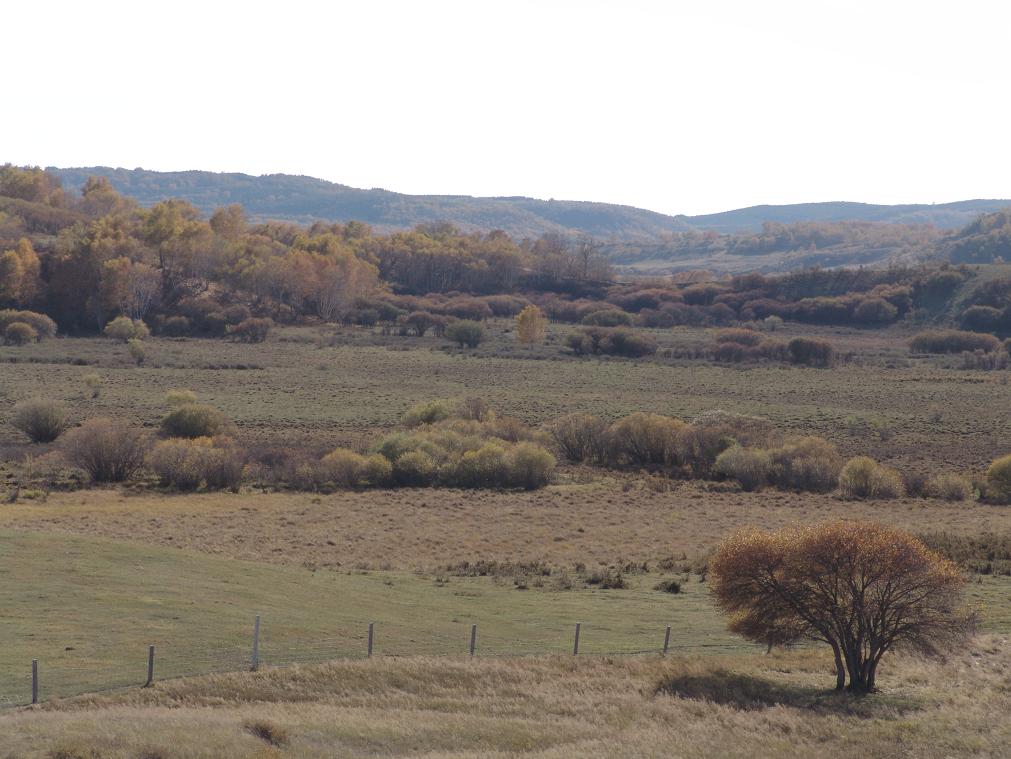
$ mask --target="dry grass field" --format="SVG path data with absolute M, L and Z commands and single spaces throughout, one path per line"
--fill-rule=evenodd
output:
M 821 653 L 812 651 L 699 659 L 682 657 L 660 658 L 560 657 L 513 659 L 383 659 L 190 679 L 158 684 L 154 688 L 67 700 L 0 718 L 4 756 L 9 759 L 93 758 L 112 759 L 235 759 L 251 757 L 334 757 L 405 756 L 445 759 L 452 757 L 734 757 L 760 759 L 824 757 L 938 759 L 961 756 L 995 759 L 1007 756 L 1011 726 L 1005 715 L 1011 706 L 1011 649 L 1005 638 L 987 637 L 972 654 L 958 652 L 942 665 L 895 660 L 884 674 L 882 690 L 872 701 L 825 692 L 831 662 Z
M 263 491 L 248 484 L 238 493 L 170 494 L 139 485 L 47 493 L 24 491 L 0 509 L 0 706 L 25 704 L 29 660 L 42 662 L 44 709 L 5 709 L 0 715 L 1 759 L 194 759 L 198 757 L 465 756 L 1002 756 L 1011 737 L 1000 716 L 1008 707 L 1011 579 L 973 575 L 968 596 L 983 606 L 983 631 L 976 650 L 941 664 L 887 664 L 881 675 L 882 692 L 864 701 L 832 696 L 829 663 L 816 648 L 764 656 L 728 632 L 694 569 L 724 535 L 748 524 L 775 527 L 841 517 L 874 519 L 918 533 L 1006 537 L 1011 531 L 1011 510 L 990 504 L 922 499 L 844 501 L 833 495 L 741 491 L 725 483 L 675 482 L 655 475 L 563 466 L 550 487 L 533 492 L 397 489 L 324 494 Z M 575 410 L 611 418 L 640 409 L 689 417 L 715 408 L 767 417 L 786 431 L 824 435 L 848 454 L 867 453 L 906 471 L 980 473 L 992 458 L 1011 449 L 1008 373 L 962 371 L 954 358 L 913 358 L 902 327 L 872 331 L 785 326 L 779 337 L 809 334 L 830 338 L 848 359 L 830 371 L 777 365 L 725 366 L 686 356 L 712 339 L 707 330 L 656 331 L 663 354 L 645 361 L 574 358 L 559 349 L 567 327 L 553 326 L 546 346 L 521 349 L 502 320 L 491 325 L 491 339 L 475 351 L 458 351 L 438 339 L 390 337 L 362 329 L 282 328 L 260 346 L 208 340 L 149 339 L 146 365 L 134 366 L 123 345 L 100 339 L 60 339 L 18 348 L 0 346 L 0 448 L 8 480 L 48 446 L 29 446 L 7 423 L 13 403 L 31 396 L 63 400 L 78 420 L 107 414 L 153 428 L 166 409 L 165 392 L 187 387 L 234 419 L 246 446 L 295 445 L 321 451 L 387 430 L 418 401 L 480 395 L 501 411 L 537 427 Z M 252 614 L 264 616 L 263 662 L 293 668 L 165 680 L 247 667 Z M 674 657 L 610 655 L 657 649 L 666 624 L 673 626 Z M 141 691 L 146 645 L 158 645 L 157 684 Z M 379 623 L 379 657 L 361 663 L 367 622 Z M 566 658 L 575 620 L 584 622 L 583 659 Z M 461 657 L 473 622 L 481 628 L 478 660 Z M 597 573 L 622 574 L 626 587 L 605 590 L 591 579 Z M 660 579 L 681 579 L 679 595 L 655 589 Z M 276 731 L 277 746 L 254 734 L 258 723 Z M 103 379 L 97 396 L 83 382 L 92 372 Z

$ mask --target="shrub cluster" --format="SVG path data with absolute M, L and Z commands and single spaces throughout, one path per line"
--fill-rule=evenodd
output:
M 230 437 L 172 438 L 158 442 L 147 457 L 147 464 L 165 486 L 184 491 L 196 490 L 202 486 L 210 490 L 228 489 L 237 492 L 241 484 L 245 460 L 243 451 Z
M 630 329 L 620 328 L 592 327 L 569 334 L 566 338 L 566 345 L 577 355 L 612 355 L 635 358 L 656 353 L 658 345 L 651 336 L 637 333 Z
M 458 320 L 447 325 L 444 330 L 444 336 L 449 340 L 455 342 L 461 347 L 475 348 L 484 340 L 484 328 L 479 322 L 471 320 Z
M 819 367 L 829 367 L 833 364 L 835 355 L 833 347 L 828 341 L 819 339 L 798 337 L 791 340 L 787 345 L 787 349 L 791 363 Z
M 247 343 L 263 343 L 267 338 L 270 331 L 273 327 L 273 321 L 268 318 L 260 318 L 252 317 L 245 319 L 233 326 L 229 327 L 227 333 L 231 339 Z
M 1001 343 L 994 335 L 956 330 L 932 330 L 918 333 L 910 342 L 910 350 L 915 353 L 933 353 L 937 354 L 971 352 L 979 350 L 986 352 L 995 352 L 1001 348 Z
M 37 331 L 27 323 L 21 322 L 10 322 L 3 331 L 4 342 L 8 345 L 16 346 L 20 346 L 35 342 L 39 339 L 39 335 Z
M 221 412 L 212 406 L 190 402 L 184 402 L 177 405 L 162 418 L 159 428 L 162 436 L 172 438 L 211 438 L 221 435 L 230 435 L 235 433 L 234 424 Z
M 1011 453 L 993 461 L 986 472 L 986 496 L 988 500 L 998 503 L 1011 503 Z
M 103 332 L 107 337 L 127 343 L 131 340 L 142 340 L 149 336 L 150 332 L 146 324 L 140 320 L 133 320 L 126 316 L 120 316 L 107 324 Z
M 34 331 L 35 335 L 32 339 L 43 339 L 55 337 L 57 327 L 56 323 L 46 315 L 32 311 L 22 310 L 5 309 L 0 311 L 0 332 L 5 332 L 14 323 L 27 325 Z

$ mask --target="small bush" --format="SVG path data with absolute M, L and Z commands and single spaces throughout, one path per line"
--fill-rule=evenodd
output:
M 446 476 L 447 482 L 458 487 L 471 488 L 485 488 L 501 486 L 505 482 L 507 470 L 505 446 L 489 440 L 478 449 L 465 451 Z
M 506 455 L 506 483 L 511 486 L 529 490 L 533 490 L 547 485 L 550 481 L 556 465 L 554 457 L 546 450 L 540 446 L 530 443 L 517 443 Z
M 633 358 L 655 354 L 658 347 L 656 342 L 651 336 L 638 333 L 630 329 L 596 327 L 569 334 L 566 338 L 566 345 L 577 355 L 613 355 Z
M 461 347 L 477 348 L 484 338 L 484 327 L 478 322 L 470 320 L 460 320 L 448 325 L 445 330 L 444 334 L 447 339 L 456 343 Z
M 771 451 L 773 469 L 771 474 L 773 483 L 779 488 L 802 491 L 825 492 L 833 490 L 837 485 L 843 462 L 835 446 L 831 443 L 819 437 L 811 436 L 789 440 L 780 447 Z
M 211 406 L 193 403 L 184 403 L 166 414 L 161 421 L 160 428 L 161 433 L 164 437 L 193 438 L 206 437 L 210 438 L 220 435 L 226 435 L 234 433 L 234 425 L 224 414 Z
M 374 454 L 367 457 L 365 461 L 364 474 L 365 479 L 370 486 L 377 487 L 389 484 L 393 478 L 393 467 L 390 461 L 380 454 Z
M 745 491 L 752 491 L 767 485 L 772 472 L 773 464 L 771 455 L 765 450 L 754 448 L 746 448 L 736 445 L 722 452 L 716 459 L 714 466 L 716 472 L 730 478 L 737 480 Z
M 126 343 L 133 339 L 141 340 L 149 336 L 149 330 L 142 320 L 133 320 L 126 316 L 120 316 L 107 324 L 103 333 L 108 337 Z
M 254 318 L 246 318 L 241 322 L 228 330 L 229 336 L 234 340 L 247 343 L 261 343 L 266 340 L 273 326 L 273 321 L 268 318 Z
M 4 337 L 6 345 L 21 346 L 38 340 L 38 334 L 36 330 L 28 324 L 23 322 L 12 322 L 4 329 Z
M 351 488 L 359 486 L 365 478 L 367 465 L 367 461 L 365 457 L 345 448 L 338 448 L 324 456 L 321 463 L 325 479 L 340 487 Z
M 85 386 L 90 393 L 92 398 L 96 398 L 100 395 L 103 384 L 102 377 L 96 373 L 90 373 L 83 376 L 82 380 Z
M 413 407 L 405 413 L 401 420 L 404 426 L 411 428 L 423 425 L 429 425 L 449 418 L 454 415 L 455 407 L 449 400 L 433 400 Z
M 840 473 L 839 482 L 840 493 L 844 498 L 857 499 L 871 498 L 878 499 L 900 498 L 904 493 L 903 480 L 896 471 L 878 463 L 869 457 L 859 456 L 851 459 L 847 462 Z
M 146 350 L 142 341 L 136 338 L 132 338 L 127 343 L 128 351 L 135 364 L 139 366 L 143 364 L 146 359 Z
M 164 320 L 161 329 L 161 333 L 170 337 L 183 337 L 192 334 L 192 325 L 189 318 L 182 316 L 173 316 Z
M 986 495 L 988 500 L 999 503 L 1011 503 L 1011 454 L 995 459 L 988 468 L 986 475 Z
M 675 579 L 667 579 L 669 580 L 664 580 L 654 586 L 654 589 L 663 592 L 673 594 L 679 594 L 681 591 L 681 583 Z
M 272 746 L 280 748 L 285 746 L 288 742 L 288 734 L 285 729 L 264 720 L 255 720 L 244 725 L 245 730 L 254 736 Z
M 572 462 L 592 462 L 602 460 L 606 455 L 608 447 L 607 436 L 607 424 L 595 416 L 584 413 L 574 413 L 556 420 L 548 429 L 563 456 Z
M 674 418 L 656 414 L 636 412 L 612 424 L 608 431 L 608 464 L 664 465 L 673 463 L 677 457 L 677 445 L 679 432 L 685 427 L 684 422 Z
M 591 312 L 582 318 L 581 323 L 586 326 L 611 327 L 628 326 L 632 326 L 632 316 L 626 312 L 615 308 L 608 308 Z
M 35 399 L 23 402 L 14 407 L 11 424 L 17 429 L 27 435 L 33 443 L 48 443 L 54 441 L 68 428 L 70 423 L 68 413 L 65 407 L 59 402 Z
M 223 437 L 213 439 L 204 437 L 195 439 L 175 438 L 158 442 L 147 458 L 148 465 L 164 485 L 183 491 L 192 491 L 204 484 L 209 490 L 226 489 L 236 491 L 240 488 L 244 464 L 244 454 L 231 439 Z
M 964 477 L 953 474 L 939 474 L 929 478 L 924 489 L 926 494 L 931 497 L 953 502 L 968 500 L 972 498 L 973 490 L 971 483 Z
M 921 332 L 914 336 L 910 343 L 910 350 L 915 353 L 930 353 L 941 354 L 980 350 L 986 352 L 993 352 L 999 350 L 1001 346 L 1000 342 L 994 335 L 956 330 L 935 330 Z
M 762 334 L 753 330 L 741 328 L 728 328 L 717 331 L 714 338 L 716 343 L 734 343 L 747 346 L 757 346 L 764 338 Z
M 69 431 L 61 438 L 61 448 L 67 460 L 72 464 L 86 471 L 95 482 L 122 482 L 133 476 L 143 465 L 148 446 L 148 438 L 144 433 L 108 419 L 91 419 L 79 427 Z
M 55 337 L 57 324 L 49 317 L 40 313 L 24 310 L 8 310 L 0 310 L 0 330 L 5 331 L 10 324 L 17 322 L 29 325 L 37 334 L 39 339 Z
M 431 456 L 420 450 L 415 450 L 402 454 L 392 464 L 394 482 L 400 485 L 423 487 L 433 484 L 438 473 L 438 468 Z
M 886 324 L 895 320 L 898 316 L 898 308 L 884 298 L 872 297 L 861 301 L 854 310 L 853 316 L 856 321 L 867 324 Z
M 792 363 L 818 367 L 828 367 L 832 365 L 834 358 L 834 348 L 828 341 L 810 338 L 793 338 L 786 346 Z
M 434 328 L 442 317 L 440 317 L 425 311 L 417 311 L 411 313 L 403 319 L 403 323 L 407 328 L 413 330 L 418 337 L 424 336 L 427 331 Z

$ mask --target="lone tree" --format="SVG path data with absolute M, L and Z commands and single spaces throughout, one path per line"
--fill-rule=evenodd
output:
M 731 616 L 729 628 L 749 639 L 772 646 L 811 640 L 827 643 L 833 650 L 837 674 L 836 688 L 865 693 L 874 690 L 876 668 L 886 652 L 899 647 L 933 657 L 968 639 L 975 627 L 975 612 L 962 604 L 963 578 L 956 565 L 904 532 L 869 521 L 837 521 L 814 526 L 776 531 L 748 530 L 733 535 L 721 544 L 710 564 L 711 590 L 720 609 Z

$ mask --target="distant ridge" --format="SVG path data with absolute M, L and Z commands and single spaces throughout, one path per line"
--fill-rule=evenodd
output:
M 475 197 L 459 195 L 409 195 L 381 189 L 359 189 L 310 177 L 281 174 L 259 176 L 201 171 L 165 172 L 104 167 L 48 168 L 68 189 L 78 189 L 90 175 L 104 176 L 119 191 L 147 206 L 171 197 L 186 199 L 207 215 L 216 207 L 240 202 L 253 219 L 301 222 L 362 220 L 382 231 L 412 227 L 420 223 L 448 221 L 466 230 L 502 229 L 516 238 L 535 237 L 548 232 L 590 235 L 604 240 L 627 241 L 656 239 L 670 233 L 696 230 L 726 233 L 759 231 L 765 222 L 871 221 L 898 224 L 932 224 L 943 229 L 960 228 L 980 215 L 1011 205 L 1011 200 L 970 200 L 941 204 L 876 205 L 852 202 L 832 202 L 758 206 L 699 216 L 672 216 L 629 206 L 594 202 L 534 199 L 523 197 Z

